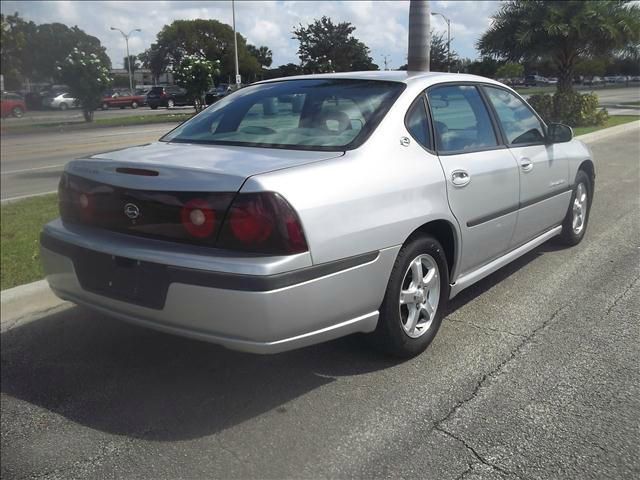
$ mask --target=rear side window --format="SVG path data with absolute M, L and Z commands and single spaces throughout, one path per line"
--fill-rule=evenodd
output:
M 431 146 L 429 131 L 428 119 L 424 100 L 421 96 L 414 102 L 407 113 L 405 120 L 405 124 L 407 129 L 413 138 L 424 147 L 429 149 Z
M 428 95 L 436 136 L 436 144 L 439 152 L 446 153 L 480 150 L 498 146 L 497 140 L 489 114 L 479 92 L 475 86 L 457 85 L 443 85 L 429 90 Z
M 483 87 L 497 114 L 501 126 L 508 144 L 515 145 L 521 144 L 544 143 L 544 131 L 542 123 L 525 103 L 516 96 L 509 92 L 501 89 L 490 87 Z

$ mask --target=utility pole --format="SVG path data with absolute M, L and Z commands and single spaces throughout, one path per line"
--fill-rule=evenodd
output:
M 233 25 L 234 43 L 235 65 L 235 77 L 236 88 L 240 87 L 241 80 L 239 72 L 238 55 L 237 38 L 235 22 L 235 0 L 232 0 L 232 21 Z
M 441 16 L 445 21 L 447 25 L 447 72 L 450 72 L 451 62 L 451 53 L 450 46 L 451 42 L 450 19 L 441 13 L 435 12 L 434 12 L 430 15 L 437 16 Z
M 388 58 L 391 56 L 386 54 L 384 55 L 382 55 L 384 63 L 384 69 L 385 71 L 388 70 L 388 63 L 389 65 Z
M 125 39 L 126 45 L 126 55 L 127 61 L 126 59 L 129 80 L 129 84 L 131 93 L 133 93 L 132 80 L 131 58 L 130 57 L 128 43 L 129 37 L 132 33 L 137 32 L 141 32 L 141 29 L 137 28 L 132 30 L 126 35 L 120 28 L 110 27 L 111 30 L 119 31 Z
M 430 25 L 430 5 L 428 0 L 410 0 L 409 17 L 408 48 L 408 71 L 430 71 L 430 43 L 431 38 Z

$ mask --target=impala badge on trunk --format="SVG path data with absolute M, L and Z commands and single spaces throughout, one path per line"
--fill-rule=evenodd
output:
M 124 207 L 124 211 L 125 215 L 130 219 L 133 220 L 137 219 L 140 215 L 140 210 L 138 206 L 132 203 L 127 203 Z

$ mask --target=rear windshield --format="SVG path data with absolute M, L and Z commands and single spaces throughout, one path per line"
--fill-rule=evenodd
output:
M 163 137 L 162 141 L 316 150 L 341 150 L 355 148 L 366 140 L 404 88 L 404 83 L 369 80 L 337 79 L 306 79 L 281 81 L 250 86 L 239 90 L 225 97 Z

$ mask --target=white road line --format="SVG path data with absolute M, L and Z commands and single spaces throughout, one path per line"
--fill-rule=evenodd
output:
M 2 199 L 0 202 L 2 204 L 9 203 L 20 200 L 35 197 L 47 195 L 57 193 L 57 190 L 52 191 L 39 193 L 34 194 L 24 195 Z
M 60 167 L 62 167 L 66 164 L 57 164 L 55 165 L 49 165 L 45 166 L 26 169 L 17 170 L 1 172 L 0 175 L 9 175 L 13 174 L 24 173 L 33 171 L 50 169 Z

